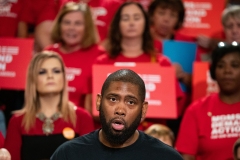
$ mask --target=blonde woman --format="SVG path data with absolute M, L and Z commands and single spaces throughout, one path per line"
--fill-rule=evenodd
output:
M 85 134 L 92 131 L 94 129 L 93 125 L 93 121 L 89 113 L 83 109 L 74 106 L 68 99 L 67 84 L 64 64 L 61 58 L 58 54 L 51 51 L 44 51 L 44 52 L 37 54 L 32 60 L 29 65 L 25 93 L 25 104 L 23 109 L 16 111 L 9 122 L 5 143 L 5 147 L 10 153 L 13 160 L 28 159 L 49 159 L 52 154 L 58 146 L 64 142 L 77 136 Z
M 70 100 L 77 105 L 86 109 L 91 113 L 91 107 L 92 109 L 91 100 L 92 84 L 90 79 L 92 71 L 91 72 L 92 65 L 96 57 L 103 53 L 104 51 L 101 47 L 97 45 L 98 39 L 97 33 L 94 24 L 89 6 L 85 3 L 67 2 L 60 11 L 55 21 L 53 28 L 52 35 L 52 39 L 55 44 L 51 45 L 45 49 L 54 51 L 58 53 L 62 56 L 63 60 L 66 65 L 67 69 L 67 75 L 69 83 L 69 88 L 68 88 Z

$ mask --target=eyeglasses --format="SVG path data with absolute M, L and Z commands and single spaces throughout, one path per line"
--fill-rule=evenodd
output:
M 218 47 L 221 48 L 229 46 L 239 46 L 239 43 L 235 41 L 231 42 L 233 43 L 220 42 L 218 43 Z

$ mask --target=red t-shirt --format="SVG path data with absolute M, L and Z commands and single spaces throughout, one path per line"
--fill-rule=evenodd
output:
M 213 94 L 213 95 L 203 98 L 192 103 L 187 109 L 183 118 L 177 140 L 176 145 L 177 150 L 182 153 L 196 156 L 196 160 L 233 160 L 233 156 L 232 149 L 235 141 L 239 138 L 240 132 L 240 102 L 233 104 L 227 104 L 221 101 L 218 94 Z
M 56 16 L 58 11 L 57 4 L 57 0 L 40 0 L 36 1 L 30 0 L 24 0 L 26 1 L 21 19 L 21 21 L 31 24 L 36 26 L 37 25 L 44 21 L 49 20 L 54 20 Z
M 22 13 L 23 5 L 23 0 L 18 0 L 15 2 L 6 2 L 6 4 L 0 4 L 0 37 L 16 37 L 17 33 L 17 29 L 19 20 Z
M 147 54 L 144 53 L 140 55 L 140 56 L 132 58 L 125 57 L 123 54 L 118 54 L 120 55 L 113 59 L 112 59 L 107 55 L 109 54 L 104 54 L 100 56 L 97 58 L 95 63 L 98 64 L 113 64 L 116 62 L 150 62 L 151 64 L 151 57 Z M 148 119 L 144 121 L 143 121 L 139 127 L 138 129 L 140 130 L 144 130 L 148 128 L 150 126 L 155 123 L 165 123 L 165 120 L 161 119 Z M 177 78 L 175 82 L 176 88 L 176 92 L 178 108 L 180 108 L 182 107 L 181 100 L 184 96 L 184 93 L 183 93 L 177 80 Z M 166 66 L 164 67 L 171 66 L 171 64 L 167 57 L 164 56 L 160 54 L 159 53 L 156 59 L 156 62 L 160 64 L 160 66 Z
M 75 136 L 80 136 L 88 133 L 94 130 L 93 121 L 93 120 L 89 113 L 83 109 L 78 107 L 76 107 L 76 115 L 77 119 L 76 123 L 76 127 L 74 127 L 71 123 L 67 122 L 65 122 L 62 118 L 58 118 L 57 120 L 53 122 L 54 126 L 54 129 L 52 134 L 48 135 L 48 136 L 44 134 L 42 129 L 43 125 L 43 123 L 40 119 L 36 118 L 35 126 L 28 131 L 30 132 L 26 132 L 26 131 L 22 125 L 23 115 L 13 115 L 9 123 L 4 147 L 10 152 L 12 160 L 20 160 L 23 153 L 24 154 L 34 154 L 29 152 L 27 153 L 23 152 L 23 147 L 27 145 L 29 148 L 29 145 L 33 145 L 32 147 L 36 148 L 35 152 L 40 152 L 47 149 L 53 144 L 49 144 L 51 143 L 55 143 L 54 140 L 63 141 L 67 141 L 66 135 L 67 136 L 65 131 L 65 135 L 63 130 L 67 128 L 71 128 L 71 130 L 75 132 Z M 36 141 L 36 143 L 29 142 L 29 139 L 33 140 L 31 141 Z M 43 142 L 39 141 L 39 139 L 43 141 Z M 28 144 L 25 143 L 28 142 Z M 50 158 L 49 156 L 48 159 Z
M 0 148 L 3 148 L 4 146 L 4 138 L 2 134 L 2 132 L 0 132 Z
M 92 69 L 92 65 L 97 57 L 98 56 L 105 52 L 104 51 L 101 47 L 97 45 L 93 45 L 93 46 L 86 49 L 82 49 L 71 53 L 63 53 L 60 49 L 60 44 L 55 44 L 53 45 L 48 47 L 44 50 L 49 50 L 54 51 L 60 54 L 63 59 L 64 63 L 65 63 L 68 82 L 69 89 L 69 99 L 78 106 L 84 106 L 84 96 L 87 94 L 92 93 L 92 83 L 91 79 Z

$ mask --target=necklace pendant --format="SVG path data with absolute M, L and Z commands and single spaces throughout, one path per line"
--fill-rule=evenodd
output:
M 43 122 L 42 129 L 44 134 L 48 135 L 53 133 L 54 129 L 54 121 L 55 121 L 60 117 L 60 113 L 56 113 L 49 118 L 47 118 L 43 113 L 39 113 L 35 116 L 38 118 Z
M 52 133 L 54 129 L 54 125 L 52 120 L 47 118 L 44 122 L 43 127 L 42 125 L 43 133 L 47 135 L 48 135 Z

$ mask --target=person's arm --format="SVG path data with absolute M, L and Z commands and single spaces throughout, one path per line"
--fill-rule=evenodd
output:
M 28 37 L 28 26 L 26 22 L 20 21 L 18 24 L 18 26 L 17 37 L 24 38 Z
M 53 23 L 53 21 L 51 20 L 47 20 L 45 21 L 44 21 L 37 25 L 35 29 L 35 39 L 37 44 L 40 51 L 44 49 L 45 47 L 50 45 L 51 43 L 52 45 L 51 34 Z
M 183 154 L 182 155 L 183 159 L 186 160 L 195 160 L 195 157 L 193 155 Z
M 174 63 L 173 66 L 175 67 L 176 71 L 176 76 L 179 81 L 183 83 L 189 88 L 191 88 L 192 78 L 192 74 L 191 74 L 184 72 L 180 64 L 176 63 Z
M 77 122 L 76 126 L 77 128 L 77 132 L 80 136 L 91 132 L 94 130 L 94 125 L 92 116 L 84 109 L 79 107 L 76 111 L 77 118 Z
M 195 102 L 190 105 L 185 112 L 182 120 L 181 123 L 178 135 L 176 141 L 175 148 L 178 152 L 182 154 L 185 160 L 192 160 L 190 159 L 197 155 L 199 146 L 199 121 L 200 121 L 198 116 L 199 112 L 199 108 L 201 108 L 202 103 L 201 105 L 200 100 L 199 102 Z
M 22 159 L 20 158 L 21 156 L 20 155 L 22 142 L 21 135 L 22 137 L 21 130 L 21 124 L 22 120 L 21 118 L 16 116 L 17 115 L 13 115 L 9 122 L 8 126 L 7 133 L 5 141 L 4 148 L 6 148 L 10 153 L 12 159 L 14 160 L 18 160 Z

